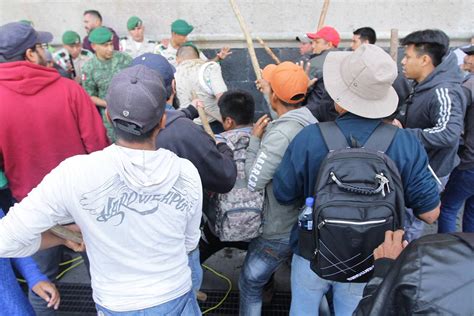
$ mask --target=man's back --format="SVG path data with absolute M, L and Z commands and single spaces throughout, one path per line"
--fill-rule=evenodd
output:
M 0 168 L 4 169 L 15 199 L 21 200 L 40 182 L 42 178 L 62 161 L 70 156 L 89 153 L 104 148 L 108 143 L 101 121 L 94 106 L 85 92 L 73 81 L 61 77 L 55 70 L 25 62 L 0 63 L 1 74 L 0 79 L 0 125 L 4 131 L 0 135 Z
M 196 169 L 189 161 L 179 158 L 168 150 L 136 150 L 113 145 L 101 151 L 68 159 L 51 172 L 31 194 L 10 210 L 15 216 L 6 217 L 1 223 L 1 252 L 6 255 L 18 241 L 24 245 L 17 250 L 19 255 L 34 252 L 39 241 L 37 233 L 57 223 L 75 221 L 81 229 L 91 263 L 91 274 L 95 302 L 100 302 L 100 306 L 116 311 L 138 310 L 168 302 L 187 293 L 192 286 L 186 253 L 196 248 L 200 235 L 199 225 L 201 217 L 202 192 L 199 176 Z M 12 228 L 20 222 L 34 225 L 34 231 L 29 230 L 22 240 L 10 240 Z

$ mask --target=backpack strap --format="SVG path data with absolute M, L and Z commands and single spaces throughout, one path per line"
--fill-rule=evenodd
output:
M 398 127 L 386 123 L 382 123 L 378 125 L 364 145 L 363 147 L 366 148 L 376 150 L 385 153 L 391 144 L 398 130 Z
M 331 121 L 332 122 L 322 122 L 318 124 L 324 141 L 330 152 L 339 149 L 347 148 L 350 147 L 348 143 L 346 138 L 335 122 Z

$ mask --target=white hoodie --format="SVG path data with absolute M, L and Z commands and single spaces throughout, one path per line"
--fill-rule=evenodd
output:
M 40 185 L 36 188 L 20 203 L 15 205 L 0 223 L 0 257 L 18 257 L 31 255 L 39 249 L 42 232 L 57 224 L 75 221 L 81 228 L 91 265 L 93 295 L 95 303 L 114 311 L 133 311 L 162 304 L 181 296 L 191 290 L 191 274 L 188 264 L 187 253 L 196 248 L 200 237 L 199 227 L 201 218 L 202 192 L 200 177 L 195 167 L 188 160 L 180 158 L 168 150 L 146 151 L 129 149 L 112 144 L 102 151 L 67 159 L 44 178 Z

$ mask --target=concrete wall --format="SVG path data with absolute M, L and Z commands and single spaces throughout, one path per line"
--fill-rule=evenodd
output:
M 190 38 L 204 47 L 215 47 L 228 43 L 233 47 L 243 47 L 243 36 L 228 0 L 46 0 L 0 0 L 0 24 L 21 19 L 28 19 L 34 21 L 36 28 L 53 31 L 57 43 L 64 30 L 73 29 L 85 36 L 82 24 L 82 12 L 87 9 L 97 9 L 103 14 L 105 24 L 112 27 L 121 35 L 126 35 L 126 21 L 132 15 L 138 15 L 144 20 L 148 36 L 157 39 L 168 37 L 171 22 L 178 18 L 184 18 L 196 27 Z M 453 39 L 453 44 L 458 45 L 469 42 L 474 32 L 473 22 L 474 10 L 473 0 L 331 0 L 325 24 L 335 26 L 341 33 L 343 40 L 342 46 L 347 46 L 353 30 L 361 26 L 371 25 L 377 32 L 382 45 L 389 46 L 385 42 L 389 37 L 391 28 L 398 28 L 401 36 L 417 29 L 428 28 L 441 28 Z M 323 0 L 236 0 L 245 19 L 252 33 L 265 39 L 274 47 L 282 47 L 295 46 L 294 38 L 296 34 L 314 30 L 318 22 Z

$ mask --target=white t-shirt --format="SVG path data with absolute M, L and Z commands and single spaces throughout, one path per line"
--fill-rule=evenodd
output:
M 153 151 L 135 150 L 112 145 L 101 151 L 69 158 L 52 171 L 26 198 L 12 208 L 7 216 L 0 221 L 0 257 L 18 257 L 31 255 L 39 249 L 42 232 L 55 225 L 75 221 L 81 229 L 90 261 L 94 302 L 106 308 L 118 312 L 139 310 L 165 303 L 183 295 L 191 289 L 191 275 L 186 254 L 197 247 L 200 236 L 199 226 L 201 218 L 202 196 L 201 181 L 196 168 L 188 160 L 177 157 L 174 153 L 164 149 Z

